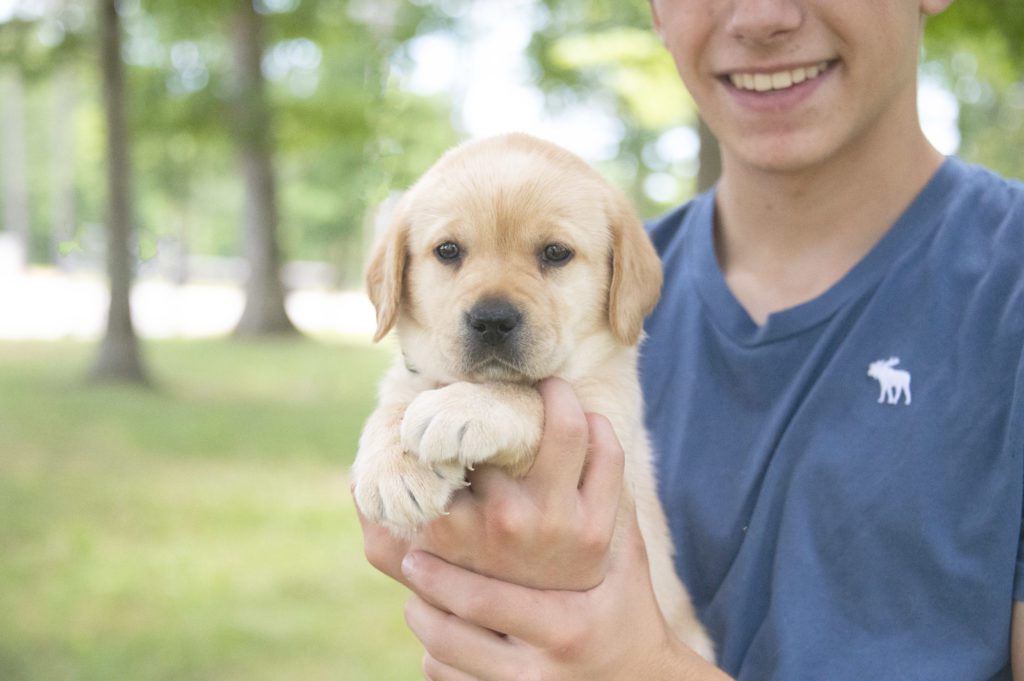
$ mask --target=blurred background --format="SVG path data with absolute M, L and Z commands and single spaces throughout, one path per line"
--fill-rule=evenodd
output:
M 644 218 L 654 217 L 715 180 L 716 150 L 650 27 L 646 0 L 0 0 L 0 679 L 419 679 L 419 651 L 402 621 L 403 592 L 366 566 L 345 475 L 392 347 L 370 345 L 374 314 L 361 291 L 362 261 L 390 203 L 446 148 L 466 138 L 520 129 L 556 141 L 582 155 L 629 193 Z M 922 121 L 937 147 L 1012 177 L 1024 177 L 1024 12 L 1019 0 L 962 1 L 928 24 L 920 87 Z

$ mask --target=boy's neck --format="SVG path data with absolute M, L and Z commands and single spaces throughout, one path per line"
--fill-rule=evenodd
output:
M 724 170 L 717 194 L 715 234 L 716 254 L 729 288 L 757 324 L 763 323 L 769 314 L 811 300 L 829 289 L 866 255 L 903 213 L 944 160 L 915 125 L 915 133 L 904 138 L 898 148 L 888 148 L 877 154 L 878 145 L 862 145 L 821 165 L 801 172 L 768 172 L 744 166 L 723 150 Z

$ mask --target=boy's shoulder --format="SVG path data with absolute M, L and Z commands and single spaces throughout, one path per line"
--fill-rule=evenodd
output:
M 950 258 L 962 263 L 973 260 L 985 260 L 991 263 L 1017 263 L 1016 273 L 1024 279 L 1024 182 L 1006 178 L 982 166 L 967 163 L 956 158 L 949 158 L 943 170 L 948 173 L 948 192 L 934 239 L 936 246 Z M 1014 271 L 1011 267 L 1006 273 Z
M 645 228 L 655 247 L 660 256 L 664 258 L 671 245 L 684 239 L 688 233 L 695 229 L 694 225 L 705 220 L 710 220 L 714 204 L 714 191 L 710 190 L 687 201 L 666 213 L 645 222 Z
M 948 172 L 955 185 L 954 199 L 961 201 L 981 201 L 984 206 L 1019 211 L 1024 210 L 1024 181 L 1005 177 L 985 167 L 965 161 L 956 157 L 948 157 L 943 165 L 942 171 Z
M 948 212 L 975 223 L 1004 224 L 1020 233 L 1024 230 L 1024 182 L 1004 177 L 982 166 L 968 163 L 955 157 L 949 157 L 940 172 L 948 174 L 949 199 L 946 206 Z

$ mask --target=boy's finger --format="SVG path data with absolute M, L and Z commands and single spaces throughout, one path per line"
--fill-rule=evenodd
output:
M 412 632 L 420 641 L 429 655 L 443 664 L 459 670 L 469 676 L 456 678 L 475 678 L 480 674 L 490 674 L 494 679 L 497 669 L 512 662 L 511 644 L 500 635 L 437 608 L 415 594 L 407 603 L 405 609 L 406 622 Z
M 479 679 L 438 661 L 428 653 L 424 653 L 422 668 L 425 678 L 429 681 L 479 681 Z
M 538 387 L 544 402 L 544 430 L 536 460 L 526 477 L 528 484 L 543 496 L 575 500 L 587 452 L 588 436 L 588 422 L 581 406 L 570 384 L 562 379 L 552 378 L 541 382 Z
M 560 598 L 576 596 L 567 592 L 540 591 L 490 578 L 458 567 L 430 554 L 417 551 L 408 555 L 403 563 L 403 570 L 411 587 L 419 596 L 439 609 L 451 613 L 461 619 L 488 630 L 500 632 L 532 644 L 543 645 L 549 643 L 566 624 L 564 614 L 559 607 Z
M 613 528 L 622 490 L 625 463 L 623 450 L 609 420 L 600 414 L 587 414 L 590 437 L 590 445 L 586 465 L 580 485 L 580 495 L 588 516 L 592 517 L 610 532 Z

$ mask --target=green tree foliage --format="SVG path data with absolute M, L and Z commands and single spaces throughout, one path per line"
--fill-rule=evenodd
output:
M 975 2 L 962 0 L 954 3 L 946 12 L 930 20 L 927 26 L 927 49 L 929 57 L 933 57 L 936 74 L 956 96 L 960 107 L 959 125 L 962 138 L 960 156 L 984 164 L 1007 176 L 1024 178 L 1024 8 L 1019 0 L 990 0 Z
M 408 94 L 389 86 L 390 61 L 402 45 L 420 33 L 445 27 L 452 20 L 438 8 L 397 0 L 255 0 L 266 26 L 267 46 L 263 64 L 274 121 L 273 138 L 279 187 L 281 241 L 287 259 L 327 260 L 338 266 L 344 284 L 359 280 L 370 211 L 394 187 L 405 187 L 456 139 L 447 101 Z M 119 9 L 124 29 L 130 121 L 135 147 L 139 254 L 144 263 L 159 251 L 185 250 L 194 254 L 228 256 L 240 253 L 239 213 L 243 194 L 228 124 L 232 66 L 226 28 L 231 0 L 120 0 Z M 61 63 L 73 64 L 76 87 L 74 165 L 79 204 L 76 235 L 61 246 L 66 254 L 89 249 L 103 222 L 101 168 L 103 157 L 98 67 L 92 53 L 97 31 L 88 1 L 66 0 L 60 11 L 36 12 L 37 3 L 24 1 L 12 20 L 0 23 L 0 62 L 16 66 L 27 77 L 30 161 L 35 261 L 50 259 L 50 205 L 46 195 L 48 160 L 39 150 L 48 149 L 50 132 L 44 125 L 52 100 L 50 91 Z
M 592 101 L 613 111 L 623 121 L 623 136 L 617 158 L 604 170 L 626 189 L 642 214 L 650 216 L 694 192 L 697 169 L 694 160 L 667 158 L 658 142 L 668 131 L 682 127 L 697 130 L 696 108 L 680 83 L 672 60 L 653 31 L 647 0 L 602 0 L 594 2 L 543 0 L 547 18 L 530 45 L 530 55 L 538 70 L 538 82 L 555 108 Z M 676 191 L 663 193 L 662 200 L 651 197 L 645 189 L 653 175 L 664 181 L 677 181 Z
M 440 133 L 409 141 L 434 157 L 453 140 L 446 109 L 414 100 L 401 121 L 394 121 L 395 100 L 415 99 L 386 89 L 389 52 L 432 22 L 430 12 L 404 2 L 352 3 L 335 0 L 264 0 L 255 4 L 264 17 L 268 37 L 263 64 L 275 123 L 273 132 L 280 192 L 282 245 L 290 259 L 331 260 L 342 267 L 343 277 L 350 282 L 358 277 L 368 211 L 385 196 L 384 188 L 395 181 L 377 160 L 382 143 L 392 137 L 395 125 Z M 223 41 L 224 21 L 231 2 L 192 0 L 172 4 L 153 0 L 140 5 L 139 33 L 156 39 L 163 48 L 149 63 L 139 65 L 146 83 L 138 94 L 150 105 L 140 111 L 138 124 L 141 128 L 158 191 L 148 194 L 174 206 L 181 231 L 208 241 L 191 247 L 205 253 L 226 254 L 237 252 L 234 214 L 228 202 L 210 202 L 210 194 L 238 197 L 241 191 L 236 174 L 224 170 L 232 145 L 225 125 L 231 74 L 230 56 Z M 218 215 L 206 211 L 211 204 L 221 211 Z M 168 128 L 177 132 L 173 139 L 165 135 Z M 410 164 L 415 173 L 426 168 Z M 217 222 L 195 225 L 196 220 Z
M 1018 66 L 1017 74 L 1024 55 L 1024 10 L 1018 0 L 987 0 L 983 2 L 972 2 L 968 0 L 954 3 L 943 13 L 929 20 L 928 29 L 931 49 L 940 49 L 945 45 L 967 42 L 972 43 L 999 43 L 1006 56 L 1011 57 Z M 994 68 L 1007 67 L 1011 65 L 993 63 Z

